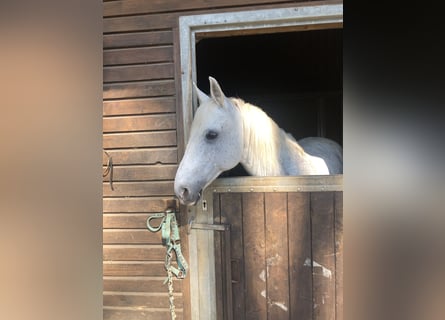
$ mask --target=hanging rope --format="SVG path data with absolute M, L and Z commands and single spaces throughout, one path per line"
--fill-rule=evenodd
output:
M 168 209 L 166 212 L 153 214 L 148 217 L 147 222 L 147 228 L 152 232 L 162 231 L 162 244 L 167 247 L 166 253 L 165 266 L 167 273 L 167 279 L 163 282 L 168 284 L 170 311 L 172 320 L 176 319 L 173 290 L 173 274 L 179 279 L 185 279 L 188 268 L 188 264 L 182 254 L 180 243 L 179 228 L 176 220 L 175 211 Z M 175 252 L 178 268 L 171 265 L 172 254 L 173 250 Z M 154 219 L 161 219 L 159 226 L 152 226 L 151 221 Z

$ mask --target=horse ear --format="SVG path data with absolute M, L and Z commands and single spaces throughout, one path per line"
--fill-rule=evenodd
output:
M 209 76 L 210 88 L 210 92 L 211 98 L 212 98 L 216 101 L 218 105 L 223 106 L 221 107 L 225 106 L 225 96 L 223 92 L 218 83 L 213 77 Z
M 193 89 L 195 94 L 197 95 L 199 104 L 201 104 L 210 99 L 210 97 L 208 96 L 202 91 L 198 88 L 195 82 L 193 82 Z

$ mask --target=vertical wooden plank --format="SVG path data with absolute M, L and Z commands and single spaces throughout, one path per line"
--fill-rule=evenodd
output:
M 311 268 L 305 265 L 306 259 L 312 260 L 311 247 L 310 201 L 310 194 L 305 192 L 288 193 L 288 221 L 289 243 L 289 277 L 290 281 L 289 285 L 290 319 L 312 319 L 312 272 Z
M 335 218 L 335 268 L 335 291 L 336 299 L 335 303 L 336 311 L 336 320 L 343 320 L 343 192 L 335 192 L 335 206 L 334 210 Z
M 265 247 L 266 247 L 265 238 L 264 193 L 244 193 L 242 201 L 243 211 L 243 225 L 244 247 L 246 294 L 246 313 L 243 319 L 250 320 L 256 320 L 267 319 L 267 303 L 265 295 L 267 289 L 266 280 Z
M 231 223 L 231 252 L 232 256 L 231 259 L 232 267 L 233 317 L 235 319 L 243 319 L 245 314 L 245 294 L 244 263 L 243 237 L 242 208 L 241 193 L 225 193 L 220 195 L 221 199 L 221 223 Z
M 274 320 L 289 319 L 289 290 L 288 257 L 288 241 L 287 218 L 287 193 L 266 193 L 265 195 L 266 255 L 266 266 L 267 286 L 266 295 L 268 306 L 268 319 Z
M 225 276 L 223 268 L 223 242 L 222 244 L 223 234 L 220 232 L 214 232 L 215 246 L 215 265 L 216 283 L 215 281 L 216 287 L 215 286 L 216 294 L 216 308 L 217 320 L 225 319 L 224 314 L 224 307 L 225 303 L 224 299 L 225 297 L 224 290 Z M 213 208 L 214 224 L 221 224 L 220 203 L 220 194 L 214 192 L 213 197 Z
M 313 256 L 312 260 L 313 278 L 313 320 L 335 320 L 335 250 L 334 227 L 334 192 L 315 192 L 311 194 L 311 209 L 312 231 L 312 250 Z

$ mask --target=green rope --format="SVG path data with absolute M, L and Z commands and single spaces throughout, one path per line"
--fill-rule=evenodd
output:
M 148 217 L 147 222 L 147 228 L 152 232 L 157 232 L 161 229 L 162 239 L 162 244 L 167 247 L 166 253 L 165 266 L 167 273 L 167 277 L 163 284 L 168 283 L 169 292 L 170 310 L 172 319 L 176 318 L 173 292 L 172 273 L 179 279 L 184 279 L 186 276 L 188 268 L 188 264 L 182 254 L 180 243 L 179 229 L 177 224 L 175 212 L 171 210 L 167 210 L 166 212 L 153 214 Z M 172 254 L 173 250 L 175 252 L 178 268 L 171 265 Z M 158 226 L 152 226 L 151 223 L 153 219 L 162 219 Z

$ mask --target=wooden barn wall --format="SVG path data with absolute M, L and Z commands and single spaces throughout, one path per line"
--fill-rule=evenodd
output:
M 181 15 L 295 6 L 297 1 L 251 0 L 126 0 L 122 1 L 104 1 L 103 6 L 103 148 L 113 158 L 113 191 L 108 181 L 109 175 L 103 180 L 103 263 L 104 320 L 121 319 L 165 319 L 169 317 L 167 289 L 163 283 L 165 276 L 163 265 L 165 251 L 161 244 L 160 234 L 151 234 L 146 228 L 146 219 L 150 213 L 163 211 L 174 203 L 173 181 L 183 146 L 177 144 L 181 136 L 180 120 L 180 99 L 178 19 Z M 175 300 L 178 319 L 189 319 L 189 306 L 183 302 L 188 298 L 187 281 L 174 281 L 176 296 Z M 104 153 L 103 164 L 108 162 Z

